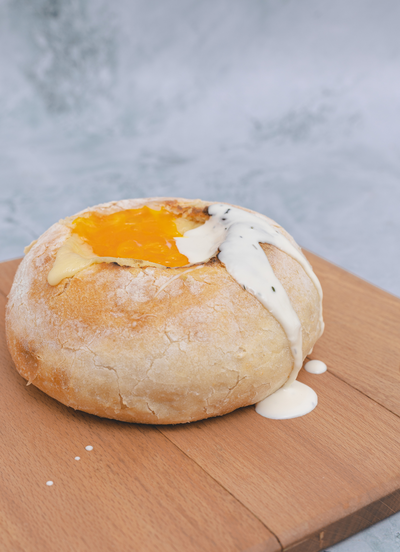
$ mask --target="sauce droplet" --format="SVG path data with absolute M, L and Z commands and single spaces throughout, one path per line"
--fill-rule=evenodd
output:
M 321 374 L 327 371 L 327 366 L 324 362 L 317 360 L 311 360 L 306 363 L 304 367 L 307 372 L 314 374 Z
M 75 458 L 76 461 L 79 461 L 80 459 L 79 455 L 78 457 L 77 455 Z
M 47 481 L 46 484 L 48 486 L 52 486 L 53 485 L 53 481 L 49 480 L 51 481 Z
M 93 446 L 89 446 L 91 445 L 87 446 L 84 448 L 88 451 L 92 451 L 93 450 Z
M 256 412 L 261 415 L 267 418 L 279 420 L 284 419 L 289 419 L 303 416 L 311 412 L 318 405 L 318 397 L 314 390 L 299 381 L 295 380 L 290 386 L 281 388 L 263 400 L 256 404 Z

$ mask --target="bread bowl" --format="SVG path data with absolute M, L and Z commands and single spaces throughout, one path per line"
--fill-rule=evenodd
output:
M 65 405 L 102 417 L 147 424 L 178 424 L 225 414 L 238 408 L 256 403 L 286 384 L 294 375 L 293 345 L 277 319 L 251 290 L 247 289 L 226 269 L 228 261 L 220 261 L 222 246 L 202 261 L 188 262 L 180 267 L 165 267 L 156 262 L 95 255 L 87 244 L 78 252 L 70 244 L 77 221 L 94 216 L 105 217 L 131 210 L 167 211 L 186 228 L 202 228 L 212 217 L 209 212 L 222 204 L 177 198 L 146 198 L 113 202 L 89 208 L 52 226 L 29 248 L 18 269 L 9 297 L 6 315 L 7 342 L 17 370 L 26 380 Z M 301 325 L 302 346 L 298 356 L 301 363 L 323 331 L 320 288 L 305 265 L 274 245 L 261 243 L 262 252 L 287 296 Z M 242 208 L 231 206 L 235 213 L 249 215 L 268 225 L 299 253 L 299 248 L 289 234 L 271 219 Z M 76 271 L 66 261 L 60 280 L 49 283 L 49 276 L 66 249 L 84 260 Z M 239 265 L 246 260 L 237 258 Z

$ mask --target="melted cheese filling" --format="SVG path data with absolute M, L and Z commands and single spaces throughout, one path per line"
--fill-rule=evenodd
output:
M 75 218 L 69 225 L 72 231 L 70 236 L 58 251 L 55 262 L 48 276 L 49 285 L 57 285 L 62 279 L 72 276 L 92 264 L 114 262 L 122 266 L 182 267 L 190 264 L 187 257 L 178 250 L 175 238 L 182 238 L 184 233 L 199 226 L 201 224 L 173 214 L 163 207 L 158 210 L 145 206 L 139 209 L 132 209 L 120 211 L 108 215 L 104 215 L 94 212 Z
M 175 216 L 163 207 L 158 211 L 145 206 L 143 208 L 120 211 L 109 215 L 101 215 L 94 212 L 87 216 L 77 218 L 72 222 L 73 234 L 77 235 L 92 248 L 94 254 L 99 257 L 112 257 L 143 260 L 170 267 L 180 267 L 188 264 L 188 258 L 180 253 L 173 238 L 184 236 L 177 228 Z

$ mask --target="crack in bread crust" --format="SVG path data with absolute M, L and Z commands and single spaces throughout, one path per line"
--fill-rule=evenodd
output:
M 25 379 L 64 404 L 100 416 L 131 422 L 158 424 L 182 423 L 225 414 L 237 408 L 255 403 L 281 387 L 288 379 L 292 366 L 292 358 L 286 337 L 280 325 L 256 298 L 243 289 L 228 273 L 216 256 L 189 273 L 186 268 L 123 267 L 113 264 L 92 265 L 54 287 L 47 284 L 47 276 L 58 250 L 71 231 L 65 224 L 57 223 L 41 236 L 31 248 L 18 269 L 7 307 L 7 341 L 17 369 Z M 262 244 L 263 249 L 287 293 L 302 324 L 304 356 L 310 351 L 318 336 L 319 297 L 314 285 L 297 262 L 273 246 Z M 95 210 L 104 213 L 144 206 L 165 205 L 172 211 L 200 222 L 208 219 L 207 208 L 212 203 L 166 198 L 117 201 L 88 209 L 77 215 Z M 292 238 L 272 221 L 292 242 Z M 181 276 L 171 280 L 172 274 Z

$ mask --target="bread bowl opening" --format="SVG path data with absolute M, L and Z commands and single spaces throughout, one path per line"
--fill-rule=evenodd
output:
M 59 221 L 70 228 L 71 233 L 57 253 L 54 264 L 48 275 L 48 283 L 53 286 L 58 285 L 64 278 L 71 277 L 93 264 L 104 263 L 116 263 L 121 266 L 140 267 L 180 268 L 191 264 L 186 256 L 179 251 L 175 238 L 182 238 L 185 233 L 202 225 L 209 217 L 204 211 L 200 212 L 188 208 L 183 210 L 179 205 L 168 205 L 153 204 L 134 209 L 119 210 L 109 213 L 90 211 L 81 216 Z
M 197 227 L 202 224 L 171 212 L 164 207 L 153 209 L 147 206 L 136 209 L 128 209 L 105 215 L 93 212 L 73 220 L 72 225 L 72 233 L 77 236 L 90 247 L 95 255 L 99 257 L 112 257 L 126 259 L 135 259 L 152 262 L 167 267 L 179 267 L 186 266 L 189 262 L 187 257 L 179 252 L 174 238 L 183 236 L 187 231 Z

